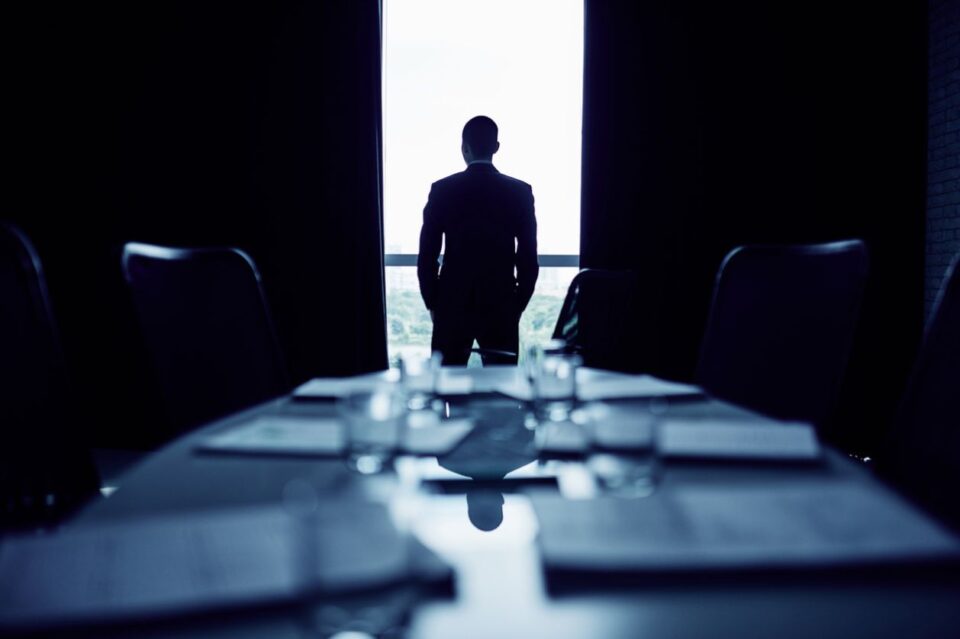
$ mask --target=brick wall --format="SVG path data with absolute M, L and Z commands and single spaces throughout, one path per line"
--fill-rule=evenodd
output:
M 960 0 L 929 0 L 929 43 L 928 164 L 925 295 L 927 312 L 935 298 L 947 266 L 960 249 Z

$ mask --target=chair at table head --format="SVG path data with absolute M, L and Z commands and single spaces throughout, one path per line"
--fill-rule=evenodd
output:
M 554 329 L 553 338 L 564 340 L 571 349 L 581 355 L 585 365 L 597 368 L 633 372 L 648 369 L 654 357 L 651 336 L 656 334 L 657 309 L 655 305 L 644 307 L 640 302 L 640 277 L 637 272 L 594 269 L 584 269 L 572 279 Z M 646 296 L 651 299 L 659 298 L 655 291 L 645 290 Z M 657 286 L 658 282 L 651 277 L 650 286 Z
M 285 365 L 255 265 L 247 253 L 231 248 L 184 249 L 129 242 L 124 248 L 122 263 L 144 339 L 159 385 L 169 426 L 175 433 L 279 395 L 289 389 Z
M 38 525 L 52 522 L 99 491 L 99 478 L 84 442 L 83 425 L 71 409 L 76 403 L 71 401 L 59 339 L 40 262 L 32 244 L 19 229 L 0 223 L 0 437 L 0 528 Z
M 924 341 L 915 365 L 895 423 L 889 434 L 884 451 L 878 462 L 879 470 L 907 492 L 960 529 L 960 433 L 960 254 L 957 255 L 947 273 L 926 329 Z
M 778 418 L 804 420 L 821 426 L 830 416 L 841 384 L 856 327 L 868 269 L 867 249 L 862 241 L 854 240 L 824 244 L 783 246 L 758 245 L 739 247 L 728 254 L 719 268 L 706 332 L 702 343 L 696 381 L 713 395 Z

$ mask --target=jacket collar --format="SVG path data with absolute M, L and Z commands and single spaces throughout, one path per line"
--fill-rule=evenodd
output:
M 494 173 L 498 173 L 498 171 L 492 163 L 493 162 L 474 162 L 468 165 L 466 171 L 473 173 L 474 172 L 480 173 L 481 172 Z

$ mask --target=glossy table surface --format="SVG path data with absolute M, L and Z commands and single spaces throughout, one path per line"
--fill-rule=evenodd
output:
M 960 631 L 960 577 L 955 570 L 861 575 L 837 573 L 711 577 L 695 575 L 617 587 L 600 580 L 563 589 L 548 588 L 536 544 L 537 518 L 522 488 L 534 486 L 581 498 L 607 490 L 597 480 L 595 459 L 538 459 L 531 431 L 523 426 L 524 408 L 516 401 L 490 394 L 450 402 L 450 415 L 472 415 L 478 426 L 453 452 L 439 459 L 402 457 L 388 471 L 367 477 L 351 469 L 345 459 L 198 454 L 195 446 L 211 433 L 261 414 L 334 416 L 336 404 L 281 398 L 201 428 L 169 444 L 126 472 L 113 495 L 88 506 L 68 526 L 84 526 L 106 521 L 164 513 L 172 514 L 279 502 L 290 481 L 307 482 L 320 497 L 365 499 L 388 502 L 395 520 L 455 568 L 453 596 L 426 598 L 412 608 L 401 636 L 426 637 L 943 637 Z M 687 484 L 764 483 L 815 481 L 858 482 L 880 485 L 863 466 L 827 449 L 822 462 L 814 465 L 683 464 L 640 458 L 615 458 L 630 470 L 630 481 L 618 488 L 624 499 L 643 499 L 645 494 Z M 283 612 L 168 624 L 117 632 L 117 636 L 317 637 L 329 634 L 316 619 L 330 606 L 317 601 L 310 614 Z M 724 417 L 752 421 L 765 419 L 715 399 L 672 401 L 623 400 L 612 403 L 614 410 L 635 414 L 663 413 L 694 418 Z

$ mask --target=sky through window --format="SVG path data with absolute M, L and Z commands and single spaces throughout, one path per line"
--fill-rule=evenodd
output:
M 579 250 L 579 224 L 582 100 L 583 0 L 384 0 L 384 159 L 385 244 L 387 253 L 416 253 L 423 208 L 432 182 L 465 168 L 459 151 L 462 126 L 472 116 L 482 114 L 492 117 L 500 127 L 501 150 L 493 160 L 500 171 L 531 183 L 535 194 L 540 253 L 578 254 Z

